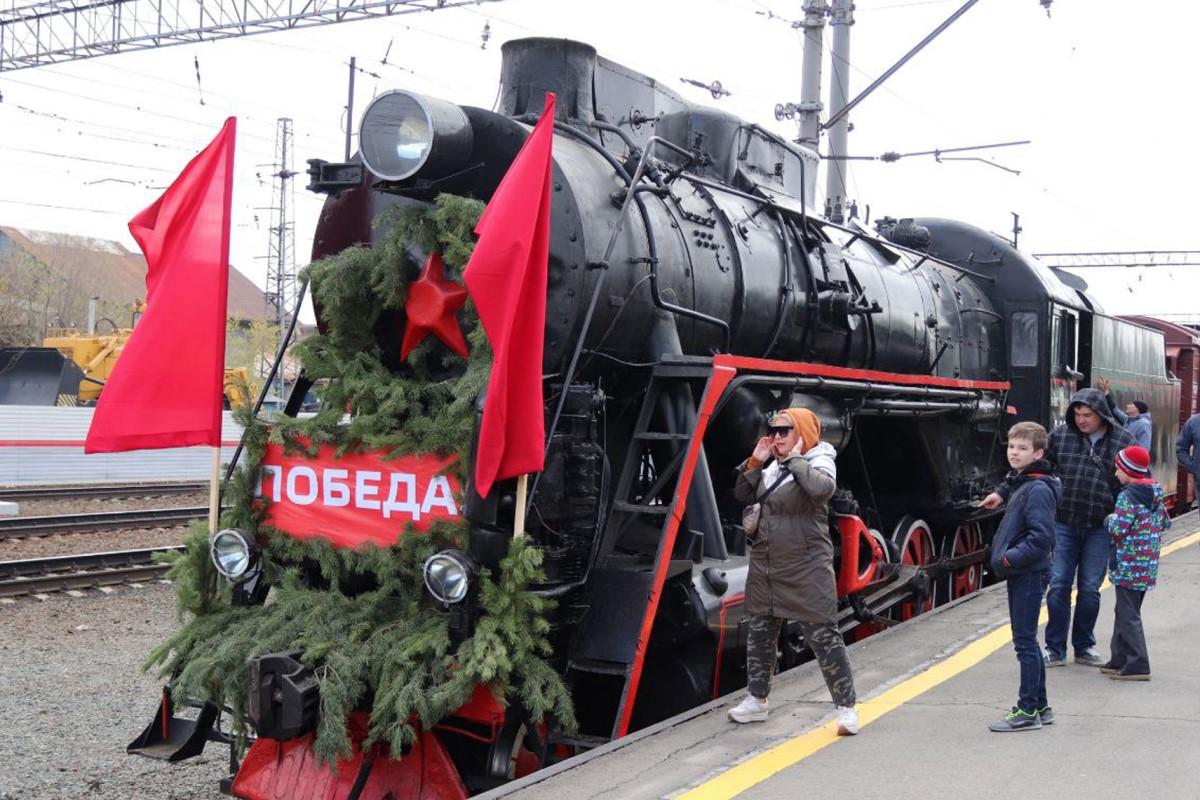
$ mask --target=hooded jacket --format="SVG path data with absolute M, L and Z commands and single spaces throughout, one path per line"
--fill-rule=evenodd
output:
M 1157 481 L 1131 483 L 1124 487 L 1117 500 L 1114 511 L 1105 522 L 1114 544 L 1109 564 L 1110 580 L 1114 585 L 1145 592 L 1155 587 L 1162 534 L 1170 527 L 1170 521 L 1163 503 L 1164 493 Z
M 1058 504 L 1057 521 L 1073 528 L 1098 528 L 1102 525 L 1107 514 L 1111 513 L 1121 485 L 1115 476 L 1114 458 L 1120 450 L 1135 443 L 1129 432 L 1118 424 L 1112 415 L 1104 395 L 1097 389 L 1087 388 L 1076 392 L 1072 397 L 1066 415 L 1066 421 L 1051 432 L 1045 456 L 1062 482 L 1062 494 Z M 1095 444 L 1077 428 L 1073 413 L 1080 404 L 1089 407 L 1105 421 L 1107 429 Z M 1003 485 L 997 491 L 1007 501 L 1010 489 Z
M 753 503 L 770 487 L 777 470 L 786 469 L 791 475 L 763 500 L 758 532 L 752 545 L 746 589 L 745 611 L 752 615 L 767 615 L 816 623 L 835 623 L 837 618 L 837 596 L 833 562 L 834 549 L 829 529 L 828 503 L 836 489 L 836 449 L 819 439 L 819 423 L 810 411 L 796 416 L 789 412 L 798 428 L 803 417 L 806 442 L 815 441 L 801 456 L 790 456 L 777 463 L 769 460 L 765 466 L 751 457 L 738 468 L 735 495 L 742 503 Z
M 1050 473 L 1052 468 L 1049 462 L 1044 459 L 1032 463 L 1023 472 L 1011 472 L 1006 479 L 1009 497 L 1005 513 L 993 538 L 989 560 L 992 572 L 1001 578 L 1050 569 L 1054 543 L 1054 525 L 1057 507 L 1062 488 L 1061 481 Z M 1002 560 L 1005 556 L 1009 565 L 1005 567 Z

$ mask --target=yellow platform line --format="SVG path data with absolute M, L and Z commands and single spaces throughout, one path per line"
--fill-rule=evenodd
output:
M 679 796 L 675 800 L 728 800 L 843 738 L 836 735 L 836 720 L 787 740 L 733 767 Z M 965 646 L 954 654 L 878 695 L 858 703 L 860 726 L 864 727 L 924 693 L 977 664 L 1007 644 L 1011 642 L 1011 628 L 1004 624 Z M 1162 548 L 1161 558 L 1200 541 L 1200 531 L 1184 537 Z M 1048 612 L 1043 607 L 1039 619 L 1039 625 L 1045 624 Z M 1100 590 L 1108 589 L 1112 585 L 1106 579 Z

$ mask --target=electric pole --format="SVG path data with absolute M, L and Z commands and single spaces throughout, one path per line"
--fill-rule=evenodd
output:
M 839 114 L 849 101 L 850 28 L 854 23 L 854 0 L 833 0 L 830 13 L 831 41 L 831 80 L 829 96 L 829 109 L 831 116 Z M 842 224 L 845 220 L 845 209 L 847 205 L 845 171 L 847 164 L 841 157 L 847 155 L 847 141 L 849 128 L 847 115 L 841 115 L 835 124 L 828 128 L 826 192 L 826 215 L 833 223 Z
M 800 116 L 799 144 L 818 152 L 820 128 L 820 113 L 823 107 L 821 101 L 821 73 L 825 20 L 829 7 L 825 0 L 803 0 L 804 20 L 792 24 L 802 28 L 804 37 L 801 96 L 801 101 L 797 109 Z

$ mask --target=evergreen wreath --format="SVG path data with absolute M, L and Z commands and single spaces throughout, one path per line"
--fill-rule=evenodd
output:
M 462 524 L 436 521 L 425 535 L 409 527 L 391 548 L 337 549 L 323 539 L 297 540 L 265 524 L 266 507 L 254 495 L 259 466 L 269 443 L 312 455 L 321 444 L 335 445 L 338 453 L 381 449 L 394 456 L 412 453 L 460 454 L 455 467 L 463 480 L 476 397 L 486 382 L 492 359 L 481 325 L 470 304 L 458 315 L 471 350 L 465 361 L 429 339 L 414 349 L 406 363 L 389 368 L 377 334 L 404 305 L 408 282 L 416 275 L 419 251 L 441 250 L 446 266 L 460 275 L 473 247 L 472 231 L 484 205 L 471 199 L 441 194 L 431 206 L 392 210 L 375 222 L 390 227 L 374 247 L 355 247 L 308 266 L 307 275 L 327 330 L 295 348 L 308 376 L 321 381 L 322 412 L 307 420 L 277 416 L 268 424 L 243 412 L 245 461 L 225 488 L 230 505 L 222 516 L 222 526 L 242 529 L 261 542 L 264 577 L 273 588 L 269 605 L 233 606 L 230 588 L 210 562 L 207 524 L 194 523 L 181 553 L 172 554 L 168 578 L 174 582 L 178 613 L 187 624 L 151 652 L 144 665 L 171 677 L 175 702 L 203 700 L 231 709 L 234 730 L 245 739 L 248 658 L 298 648 L 320 682 L 321 710 L 313 749 L 322 763 L 332 764 L 352 751 L 345 720 L 365 698 L 372 698 L 367 744 L 386 743 L 395 759 L 415 737 L 414 721 L 427 730 L 465 703 L 478 685 L 488 685 L 501 704 L 516 699 L 533 720 L 551 715 L 568 732 L 576 727 L 572 703 L 560 676 L 545 659 L 551 654 L 545 615 L 551 602 L 527 591 L 529 584 L 542 580 L 542 551 L 517 538 L 494 575 L 480 575 L 480 616 L 470 637 L 453 647 L 447 616 L 431 608 L 425 598 L 422 569 L 425 559 L 439 550 L 462 545 Z M 354 575 L 374 576 L 373 587 L 352 597 L 340 588 Z M 317 569 L 320 582 L 305 582 L 304 565 Z M 353 410 L 348 426 L 342 419 L 346 408 Z

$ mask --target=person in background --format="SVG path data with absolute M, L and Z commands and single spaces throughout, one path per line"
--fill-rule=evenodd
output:
M 1120 486 L 1111 467 L 1118 451 L 1135 443 L 1132 436 L 1113 419 L 1102 391 L 1088 387 L 1073 394 L 1064 422 L 1051 431 L 1045 456 L 1064 485 L 1056 516 L 1054 556 L 1046 602 L 1050 618 L 1045 631 L 1047 668 L 1066 665 L 1068 631 L 1074 648 L 1076 663 L 1097 667 L 1106 663 L 1095 647 L 1094 626 L 1100 610 L 1100 589 L 1109 561 L 1112 540 L 1104 525 L 1104 518 L 1112 511 Z M 983 508 L 997 508 L 1007 500 L 1010 489 L 1004 484 L 982 502 Z M 1072 620 L 1071 589 L 1078 582 L 1078 595 Z
M 1118 424 L 1126 428 L 1133 437 L 1136 443 L 1148 452 L 1152 452 L 1152 430 L 1153 424 L 1148 404 L 1142 400 L 1134 400 L 1126 404 L 1123 410 L 1117 407 L 1109 392 L 1110 382 L 1107 378 L 1099 377 L 1096 382 L 1096 387 L 1105 394 L 1105 398 L 1111 413 Z
M 1175 443 L 1177 463 L 1192 475 L 1194 490 L 1200 490 L 1200 414 L 1194 414 L 1186 421 Z
M 1008 431 L 1007 457 L 1012 470 L 1006 479 L 1009 490 L 1007 507 L 992 542 L 989 561 L 993 573 L 1006 581 L 1012 640 L 1020 668 L 1020 680 L 1017 705 L 1001 719 L 988 725 L 992 732 L 1013 732 L 1038 729 L 1054 722 L 1054 713 L 1047 700 L 1044 662 L 1038 644 L 1037 630 L 1042 599 L 1048 584 L 1055 536 L 1055 519 L 1061 482 L 1051 474 L 1051 465 L 1044 459 L 1048 436 L 1044 428 L 1035 422 L 1019 422 Z
M 1114 552 L 1110 565 L 1110 575 L 1116 594 L 1115 618 L 1109 661 L 1099 668 L 1116 680 L 1149 680 L 1151 674 L 1141 616 L 1141 608 L 1146 592 L 1155 587 L 1162 535 L 1171 524 L 1163 502 L 1164 491 L 1151 475 L 1149 453 L 1139 445 L 1120 450 L 1115 460 L 1116 476 L 1123 486 L 1116 502 L 1114 512 L 1106 518 L 1106 527 L 1112 536 Z
M 837 626 L 837 596 L 827 506 L 836 489 L 836 449 L 820 440 L 820 420 L 808 409 L 789 408 L 771 417 L 767 436 L 759 439 L 751 456 L 738 468 L 735 495 L 742 503 L 760 503 L 759 521 L 752 539 L 745 605 L 749 617 L 747 651 L 748 695 L 727 713 L 731 722 L 743 723 L 766 721 L 770 683 L 775 669 L 779 636 L 784 620 L 796 620 L 819 665 L 837 709 L 837 734 L 857 735 L 859 728 L 853 677 L 844 643 Z

